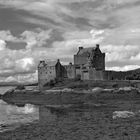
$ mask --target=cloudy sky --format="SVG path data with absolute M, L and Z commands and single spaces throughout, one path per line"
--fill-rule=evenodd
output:
M 48 60 L 53 60 L 60 58 L 64 64 L 73 60 L 73 54 L 76 53 L 79 46 L 90 47 L 94 46 L 98 42 L 102 51 L 106 53 L 106 69 L 121 70 L 128 70 L 138 68 L 140 67 L 140 4 L 140 0 L 0 0 L 0 81 L 35 81 L 37 78 L 37 72 L 36 70 L 38 62 L 43 59 Z

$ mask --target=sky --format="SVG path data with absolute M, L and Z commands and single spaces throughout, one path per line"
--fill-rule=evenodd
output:
M 98 43 L 102 51 L 106 53 L 106 70 L 113 70 L 122 71 L 140 68 L 140 5 L 140 0 L 23 0 L 0 0 L 0 81 L 8 82 L 13 81 L 25 82 L 27 81 L 32 82 L 37 81 L 37 66 L 40 60 L 55 60 L 59 58 L 63 64 L 66 64 L 73 61 L 73 56 L 78 50 L 78 46 L 91 47 Z

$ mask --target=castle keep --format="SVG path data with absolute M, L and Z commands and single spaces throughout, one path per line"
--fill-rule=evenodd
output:
M 105 53 L 102 53 L 100 49 L 98 43 L 96 46 L 91 48 L 87 48 L 79 47 L 79 49 L 76 55 L 74 55 L 74 65 L 78 68 L 80 66 L 86 66 L 88 65 L 97 70 L 105 70 Z
M 100 49 L 98 43 L 96 46 L 91 48 L 87 48 L 79 47 L 79 48 L 78 52 L 74 55 L 74 64 L 70 63 L 69 65 L 62 65 L 59 59 L 56 61 L 49 62 L 41 61 L 40 62 L 38 66 L 38 78 L 39 86 L 40 90 L 42 90 L 44 86 L 48 83 L 53 80 L 62 80 L 67 78 L 68 79 L 73 79 L 77 77 L 78 77 L 83 80 L 103 80 L 103 71 L 105 71 L 105 53 L 102 53 Z
M 76 55 L 74 55 L 74 61 L 75 71 L 76 75 L 74 76 L 80 75 L 81 79 L 84 80 L 103 80 L 101 73 L 105 70 L 105 53 L 102 53 L 100 49 L 98 43 L 96 46 L 91 48 L 87 48 L 79 47 L 79 49 Z

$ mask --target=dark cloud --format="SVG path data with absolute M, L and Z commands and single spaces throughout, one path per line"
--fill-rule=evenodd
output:
M 88 30 L 93 28 L 93 26 L 89 23 L 89 19 L 88 18 L 80 17 L 75 17 L 75 18 L 71 16 L 65 14 L 61 14 L 61 18 L 66 22 L 71 23 L 69 24 L 74 25 L 72 26 L 77 28 L 77 30 L 81 29 L 82 30 Z
M 64 4 L 63 2 L 63 5 L 67 6 L 67 8 L 68 8 L 75 11 L 79 11 L 80 10 L 83 14 L 84 10 L 86 12 L 92 12 L 90 11 L 94 10 L 99 7 L 102 6 L 103 2 L 104 4 L 104 0 L 97 0 L 93 1 L 88 1 L 78 2 L 66 3 Z
M 27 23 L 23 23 L 18 17 L 24 15 L 25 15 L 28 13 L 24 11 L 19 11 L 15 10 L 12 8 L 0 8 L 0 30 L 5 30 L 10 29 L 10 30 L 14 35 L 18 35 L 19 34 L 25 30 L 31 29 L 30 30 L 37 27 L 36 25 L 28 23 L 27 25 Z
M 12 34 L 16 36 L 19 35 L 26 30 L 34 30 L 34 29 L 39 27 L 43 29 L 56 28 L 58 28 L 56 27 L 61 25 L 57 22 L 56 22 L 52 19 L 48 17 L 42 17 L 38 15 L 36 15 L 33 13 L 23 10 L 17 10 L 13 8 L 2 8 L 0 5 L 0 30 L 4 30 L 11 29 L 9 30 L 13 33 Z M 41 23 L 42 21 L 43 23 L 43 24 Z M 39 22 L 36 22 L 37 21 Z
M 25 49 L 27 44 L 24 42 L 6 42 L 7 46 L 8 49 L 15 50 Z
M 44 47 L 48 46 L 46 47 L 52 47 L 52 44 L 57 41 L 61 41 L 60 42 L 65 40 L 63 36 L 62 37 L 63 32 L 57 30 L 53 30 L 50 34 L 51 38 L 50 36 L 50 39 L 48 39 L 46 45 L 44 45 Z

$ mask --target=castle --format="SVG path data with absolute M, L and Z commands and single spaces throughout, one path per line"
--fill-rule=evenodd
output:
M 38 66 L 38 77 L 39 89 L 42 90 L 46 85 L 48 83 L 51 81 L 55 80 L 72 79 L 79 78 L 82 80 L 111 80 L 118 79 L 120 80 L 125 79 L 126 75 L 127 77 L 127 73 L 123 72 L 107 71 L 105 69 L 105 53 L 102 53 L 100 49 L 99 44 L 96 44 L 96 46 L 91 48 L 87 48 L 79 47 L 78 53 L 74 55 L 74 64 L 70 63 L 68 64 L 70 65 L 62 65 L 59 59 L 56 61 L 51 61 L 46 63 L 45 61 L 40 61 L 39 65 Z

